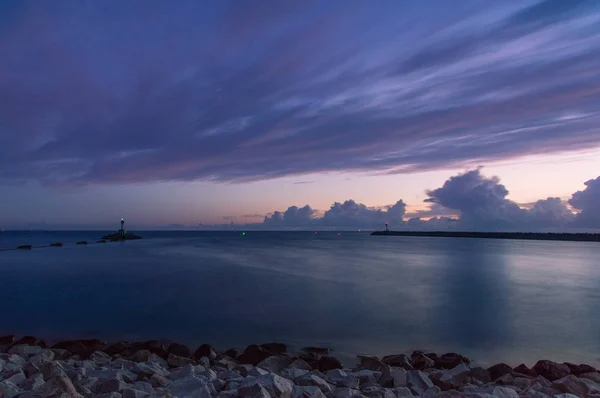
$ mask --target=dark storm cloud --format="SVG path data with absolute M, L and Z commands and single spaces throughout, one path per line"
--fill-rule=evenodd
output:
M 370 3 L 324 2 L 146 2 L 11 1 L 0 4 L 0 180 L 7 182 L 34 180 L 49 184 L 124 183 L 180 180 L 250 181 L 323 171 L 372 171 L 391 173 L 424 170 L 522 155 L 595 147 L 599 145 L 600 55 L 600 12 L 596 1 L 559 0 L 504 2 L 438 0 L 426 3 L 414 1 Z
M 598 178 L 585 182 L 586 188 L 573 194 L 572 198 L 569 200 L 569 204 L 574 208 L 580 210 L 576 218 L 576 224 L 585 227 L 600 228 L 600 175 Z

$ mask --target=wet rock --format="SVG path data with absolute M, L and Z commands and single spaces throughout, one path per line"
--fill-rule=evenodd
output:
M 359 390 L 353 389 L 346 387 L 339 387 L 341 388 L 337 388 L 327 395 L 330 398 L 339 398 L 354 397 L 358 398 L 360 397 L 364 397 Z
M 430 375 L 430 378 L 435 385 L 439 387 L 444 391 L 448 390 L 457 389 L 461 387 L 466 382 L 471 370 L 465 363 L 461 363 L 454 368 L 450 370 L 442 370 L 435 372 Z
M 202 344 L 195 350 L 193 354 L 193 358 L 197 360 L 203 357 L 207 357 L 210 361 L 215 360 L 217 356 L 216 352 L 213 347 L 207 344 Z M 237 355 L 230 357 L 234 359 L 237 358 Z
M 214 387 L 205 380 L 207 379 L 196 376 L 193 376 L 175 381 L 166 389 L 175 396 L 184 397 L 205 397 L 210 398 L 212 389 L 214 392 Z
M 55 358 L 55 354 L 52 350 L 46 349 L 45 349 L 41 351 L 41 352 L 34 356 L 30 358 L 29 363 L 33 365 L 38 368 L 43 364 L 46 363 L 52 362 Z
M 7 335 L 5 336 L 1 336 L 0 339 L 0 346 L 9 346 L 14 344 L 15 342 L 15 336 L 13 335 Z
M 132 387 L 132 386 L 117 378 L 113 378 L 115 379 L 103 380 L 98 382 L 95 386 L 95 392 L 99 394 L 105 393 L 118 392 L 124 389 Z
M 23 370 L 20 369 L 18 370 L 2 374 L 2 381 L 6 383 L 10 383 L 17 386 L 20 386 L 26 379 L 27 378 Z
M 360 384 L 377 383 L 381 377 L 383 372 L 369 370 L 367 369 L 361 369 L 363 370 L 356 371 L 352 373 L 353 375 L 359 379 Z
M 168 385 L 169 385 L 170 381 L 165 377 L 157 373 L 155 373 L 151 375 L 149 379 L 148 379 L 151 385 L 156 388 L 159 387 L 164 387 Z
M 584 378 L 600 383 L 600 373 L 596 372 L 592 373 L 585 373 L 580 375 L 581 378 Z
M 39 354 L 42 350 L 42 348 L 38 346 L 19 344 L 21 345 L 13 345 L 7 352 L 10 354 L 15 354 L 20 356 L 24 358 L 26 358 Z
M 237 359 L 240 363 L 256 365 L 264 360 L 270 356 L 271 356 L 271 353 L 262 347 L 255 345 L 250 345 L 245 349 L 243 354 L 240 355 Z
M 551 387 L 564 393 L 569 393 L 574 394 L 580 396 L 585 396 L 590 392 L 590 388 L 588 386 L 585 382 L 586 379 L 580 379 L 573 375 L 568 375 L 560 379 L 553 381 L 552 386 Z
M 388 365 L 384 364 L 381 360 L 374 356 L 357 356 L 360 361 L 360 366 L 361 368 L 370 370 L 375 371 L 382 371 L 385 367 L 390 365 Z
M 519 398 L 519 396 L 517 392 L 513 389 L 509 387 L 501 386 L 496 386 L 498 387 L 494 387 L 491 391 L 492 396 L 500 398 Z
M 290 365 L 293 360 L 292 358 L 281 356 L 270 356 L 259 363 L 257 366 L 270 372 L 275 373 L 279 373 L 283 369 L 289 365 Z
M 253 377 L 259 377 L 265 375 L 269 373 L 268 371 L 259 367 L 254 367 L 248 371 L 248 376 Z
M 53 348 L 49 350 L 52 351 L 56 360 L 65 360 L 69 358 L 72 354 L 67 350 L 63 349 L 55 349 Z
M 512 373 L 513 369 L 508 365 L 503 363 L 499 363 L 499 364 L 494 365 L 487 369 L 489 373 L 489 375 L 492 381 L 494 381 L 503 376 L 506 374 Z
M 414 369 L 421 370 L 428 368 L 432 368 L 435 366 L 436 362 L 430 358 L 423 354 L 416 354 L 412 359 L 412 365 Z
M 343 367 L 340 361 L 336 358 L 329 356 L 324 356 L 322 357 L 321 357 L 318 363 L 318 369 L 322 372 L 326 372 L 330 370 L 336 369 L 340 369 Z
M 309 371 L 304 369 L 300 369 L 288 367 L 288 368 L 283 369 L 279 374 L 283 377 L 290 380 L 295 380 L 295 379 L 304 375 L 308 374 Z
M 437 386 L 433 386 L 425 391 L 421 394 L 421 398 L 435 398 L 441 393 L 441 389 Z
M 150 393 L 143 391 L 130 388 L 128 388 L 123 390 L 122 389 L 121 394 L 122 398 L 140 398 L 149 397 Z
M 319 388 L 322 392 L 327 393 L 333 390 L 332 386 L 328 382 L 322 378 L 316 375 L 312 374 L 308 374 L 303 376 L 302 376 L 295 379 L 295 384 L 299 386 L 314 386 Z
M 393 391 L 396 395 L 398 397 L 412 397 L 413 395 L 411 391 L 408 387 L 396 387 L 398 388 L 394 388 Z
M 244 350 L 243 350 L 236 348 L 230 348 L 221 355 L 229 357 L 233 359 L 237 359 L 239 356 L 243 354 Z
M 38 344 L 38 340 L 36 337 L 32 336 L 25 336 L 21 338 L 14 342 L 15 345 L 24 345 L 37 346 Z
M 539 375 L 544 377 L 550 381 L 554 381 L 562 378 L 570 374 L 570 368 L 566 365 L 547 360 L 540 360 L 534 365 L 533 370 Z
M 358 388 L 359 383 L 359 379 L 353 375 L 346 372 L 340 369 L 331 370 L 326 372 L 326 376 L 327 380 L 336 386 L 339 387 Z
M 78 393 L 72 382 L 68 377 L 64 376 L 58 376 L 50 379 L 45 383 L 42 389 L 47 396 L 53 396 L 53 395 L 62 397 L 64 393 L 68 398 L 82 397 L 82 395 Z
M 254 381 L 260 385 L 273 397 L 291 398 L 293 389 L 294 384 L 290 381 L 275 374 L 270 373 L 259 377 Z M 245 384 L 245 382 L 240 385 L 240 391 Z
M 97 365 L 104 366 L 108 365 L 112 360 L 112 359 L 109 355 L 102 351 L 96 351 L 91 354 L 90 359 L 96 363 Z
M 412 365 L 411 360 L 407 355 L 403 354 L 399 354 L 395 355 L 391 355 L 383 357 L 381 361 L 385 364 L 395 367 L 402 367 L 408 370 L 412 370 L 414 369 Z
M 43 376 L 41 373 L 36 373 L 38 374 L 33 374 L 26 379 L 22 384 L 21 386 L 24 390 L 28 391 L 37 390 L 42 387 L 45 383 Z
M 122 352 L 122 356 L 129 356 L 133 355 L 137 351 L 142 350 L 146 350 L 152 353 L 157 355 L 162 358 L 166 359 L 168 357 L 168 353 L 164 345 L 160 342 L 156 340 L 147 340 L 149 341 L 140 342 L 132 344 L 130 347 Z
M 55 377 L 67 377 L 66 373 L 63 367 L 59 363 L 55 361 L 56 362 L 45 363 L 40 366 L 40 372 L 42 373 L 45 380 L 48 380 Z
M 496 383 L 502 385 L 512 385 L 514 382 L 514 376 L 511 374 L 513 373 L 508 373 L 495 380 Z

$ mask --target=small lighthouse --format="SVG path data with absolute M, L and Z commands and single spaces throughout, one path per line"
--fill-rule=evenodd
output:
M 388 223 L 386 220 L 385 225 L 385 231 L 388 232 L 389 232 Z
M 124 220 L 125 219 L 121 218 L 121 227 L 119 231 L 119 235 L 122 237 L 126 236 L 125 235 L 124 224 Z

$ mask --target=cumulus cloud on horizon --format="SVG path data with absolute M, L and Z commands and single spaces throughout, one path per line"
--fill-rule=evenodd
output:
M 394 205 L 381 208 L 369 207 L 350 199 L 342 203 L 336 202 L 321 215 L 308 205 L 302 207 L 292 206 L 285 211 L 277 211 L 265 217 L 263 223 L 245 225 L 249 227 L 269 229 L 300 229 L 323 228 L 352 229 L 382 229 L 387 221 L 391 229 L 431 230 L 508 231 L 559 231 L 581 229 L 600 229 L 600 177 L 585 182 L 586 189 L 574 193 L 568 203 L 554 197 L 538 200 L 528 208 L 524 208 L 507 198 L 509 191 L 496 176 L 486 177 L 479 168 L 449 178 L 441 187 L 427 191 L 428 198 L 424 201 L 434 210 L 430 212 L 425 210 L 420 213 L 431 218 L 409 217 L 407 221 L 406 205 L 401 199 Z M 458 216 L 446 216 L 442 214 L 455 214 Z M 577 211 L 572 211 L 569 205 Z
M 106 2 L 40 1 L 4 1 L 0 5 L 0 49 L 0 185 L 22 181 L 72 185 L 200 180 L 238 182 L 333 171 L 396 173 L 434 169 L 525 155 L 600 147 L 600 70 L 597 66 L 600 53 L 600 3 L 594 0 L 528 0 L 509 2 L 431 0 L 386 2 L 306 1 L 247 2 L 234 1 L 192 2 L 136 1 Z M 497 191 L 495 201 L 506 212 L 520 212 Z M 591 212 L 584 196 L 573 203 L 584 206 L 582 213 Z M 454 191 L 439 191 L 439 200 L 449 201 Z M 495 214 L 498 223 L 510 215 Z M 481 215 L 468 212 L 473 223 Z

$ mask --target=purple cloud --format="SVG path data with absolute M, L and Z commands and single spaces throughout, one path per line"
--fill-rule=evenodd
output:
M 585 182 L 586 190 L 575 192 L 569 202 L 570 205 L 579 211 L 576 217 L 576 224 L 585 227 L 600 228 L 600 177 L 596 178 Z
M 356 171 L 392 173 L 425 170 L 524 155 L 596 147 L 600 145 L 598 102 L 600 98 L 600 39 L 596 28 L 600 13 L 596 2 L 558 0 L 484 3 L 472 0 L 450 5 L 445 1 L 354 4 L 335 0 L 330 2 L 270 2 L 263 4 L 222 1 L 209 3 L 181 2 L 5 2 L 1 5 L 0 60 L 0 184 L 32 180 L 47 184 L 73 184 L 208 180 L 213 181 L 249 181 L 327 171 Z

